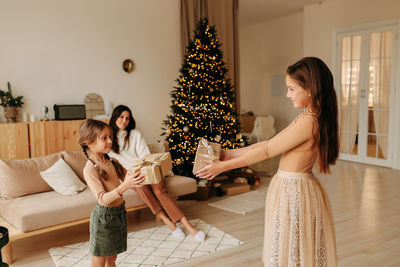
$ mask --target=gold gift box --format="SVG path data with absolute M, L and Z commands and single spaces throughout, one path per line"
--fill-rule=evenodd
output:
M 139 171 L 145 176 L 145 180 L 140 185 L 153 184 L 157 184 L 161 181 L 163 177 L 167 176 L 172 170 L 172 162 L 170 152 L 162 153 L 149 154 L 144 157 L 127 171 L 131 174 L 135 173 Z
M 228 184 L 224 185 L 221 186 L 224 192 L 228 195 L 235 195 L 243 193 L 248 192 L 251 190 L 250 185 L 241 183 L 236 183 L 232 184 Z
M 193 173 L 201 169 L 207 165 L 207 164 L 202 162 L 202 160 L 209 159 L 220 159 L 221 144 L 212 142 L 210 142 L 204 138 L 202 138 L 199 143 L 196 153 L 195 160 L 193 168 Z

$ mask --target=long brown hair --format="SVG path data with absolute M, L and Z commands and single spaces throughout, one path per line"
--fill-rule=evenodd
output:
M 116 121 L 124 111 L 128 111 L 129 115 L 129 122 L 126 128 L 124 129 L 127 133 L 124 140 L 124 144 L 122 148 L 122 149 L 129 148 L 129 143 L 131 130 L 135 129 L 136 124 L 131 111 L 128 106 L 121 105 L 117 105 L 119 106 L 115 107 L 112 113 L 111 118 L 109 122 L 109 125 L 112 130 L 113 134 L 113 141 L 112 148 L 113 152 L 119 154 L 121 148 L 119 146 L 117 138 L 117 134 L 119 130 L 119 129 L 116 124 Z
M 320 59 L 315 57 L 305 57 L 287 68 L 287 74 L 299 84 L 304 89 L 310 92 L 312 106 L 318 120 L 319 128 L 319 133 L 316 137 L 316 145 L 318 149 L 318 171 L 325 173 L 330 173 L 329 165 L 335 165 L 339 152 L 339 139 L 338 116 L 337 97 L 334 85 L 333 77 L 331 72 L 324 62 Z
M 79 142 L 87 158 L 97 167 L 96 163 L 91 160 L 89 156 L 88 151 L 90 152 L 88 145 L 96 141 L 101 132 L 106 128 L 110 129 L 112 136 L 112 131 L 110 127 L 105 123 L 101 121 L 91 119 L 87 119 L 80 125 L 80 135 Z M 116 171 L 119 178 L 122 178 L 123 174 L 123 167 L 117 162 L 111 159 L 111 161 Z M 108 174 L 104 170 L 98 169 L 101 177 L 106 180 L 108 179 Z M 110 160 L 109 154 L 104 154 L 104 157 L 108 160 Z

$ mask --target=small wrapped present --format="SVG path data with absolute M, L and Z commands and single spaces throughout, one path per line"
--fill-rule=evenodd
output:
M 159 165 L 161 169 L 161 174 L 163 177 L 167 176 L 171 173 L 172 169 L 172 162 L 171 155 L 169 152 L 165 152 L 163 153 L 159 153 L 149 154 L 143 157 L 143 160 L 160 163 L 159 164 Z
M 161 180 L 164 177 L 170 173 L 172 169 L 172 162 L 170 152 L 162 153 L 151 154 L 147 155 L 140 160 L 135 163 L 128 171 L 129 175 L 135 173 L 139 171 L 145 175 L 145 180 L 141 183 L 142 185 L 149 184 L 158 184 Z
M 229 184 L 223 185 L 221 186 L 223 191 L 227 194 L 225 195 L 235 195 L 247 192 L 249 192 L 251 189 L 250 185 L 241 183 L 235 183 L 233 184 Z
M 207 165 L 207 164 L 203 163 L 202 160 L 209 159 L 213 160 L 214 159 L 220 159 L 221 144 L 217 143 L 210 142 L 204 138 L 201 138 L 200 143 L 199 141 L 198 147 L 196 153 L 195 160 L 193 168 L 193 173 L 201 169 Z

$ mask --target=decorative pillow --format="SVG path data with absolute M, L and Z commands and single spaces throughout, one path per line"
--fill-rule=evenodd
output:
M 74 195 L 85 189 L 86 185 L 82 183 L 74 172 L 68 164 L 61 158 L 57 162 L 53 164 L 50 168 L 40 173 L 43 178 L 48 184 L 52 188 L 57 192 L 64 195 Z
M 60 152 L 41 157 L 15 160 L 5 159 L 0 159 L 0 198 L 9 199 L 31 194 L 43 192 L 52 190 L 46 182 L 41 178 L 40 172 L 46 170 L 56 162 L 61 156 Z
M 84 179 L 83 172 L 83 170 L 85 166 L 88 159 L 87 158 L 83 152 L 63 151 L 59 152 L 61 153 L 62 157 L 65 161 L 72 169 L 83 183 L 86 183 Z

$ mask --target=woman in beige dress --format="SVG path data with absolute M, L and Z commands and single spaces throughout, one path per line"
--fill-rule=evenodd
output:
M 315 162 L 319 172 L 330 173 L 329 166 L 335 164 L 339 151 L 337 111 L 337 99 L 334 87 L 332 74 L 324 62 L 317 58 L 309 57 L 302 59 L 287 68 L 286 82 L 288 90 L 287 96 L 293 103 L 295 108 L 305 108 L 304 112 L 299 115 L 287 128 L 269 140 L 246 147 L 233 150 L 223 150 L 221 154 L 221 160 L 210 161 L 209 165 L 195 173 L 199 177 L 212 179 L 220 173 L 228 170 L 245 166 L 282 154 L 278 171 L 272 179 L 267 193 L 265 219 L 265 228 L 263 258 L 265 266 L 337 266 L 337 260 L 335 234 L 332 212 L 327 194 L 320 182 L 313 174 L 312 170 Z

